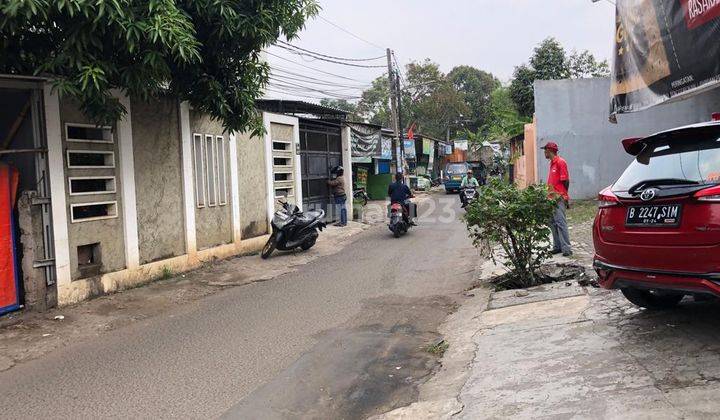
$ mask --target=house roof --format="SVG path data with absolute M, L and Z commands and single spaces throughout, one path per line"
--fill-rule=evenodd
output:
M 255 101 L 257 108 L 265 111 L 285 114 L 302 115 L 310 115 L 326 119 L 334 119 L 345 120 L 348 112 L 325 106 L 303 101 L 278 99 L 259 99 Z

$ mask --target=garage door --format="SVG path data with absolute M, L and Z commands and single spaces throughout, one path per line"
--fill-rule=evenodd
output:
M 302 162 L 302 171 L 301 178 L 303 193 L 303 209 L 324 209 L 329 216 L 334 213 L 329 211 L 329 206 L 332 202 L 332 195 L 327 184 L 330 174 L 330 169 L 338 165 L 342 165 L 341 129 L 339 125 L 335 124 L 316 121 L 300 120 L 299 132 L 300 136 L 300 155 Z

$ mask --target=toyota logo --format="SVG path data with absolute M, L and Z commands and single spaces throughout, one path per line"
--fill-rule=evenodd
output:
M 652 188 L 643 191 L 641 195 L 640 194 L 640 199 L 643 201 L 649 201 L 655 198 L 657 191 L 656 189 Z

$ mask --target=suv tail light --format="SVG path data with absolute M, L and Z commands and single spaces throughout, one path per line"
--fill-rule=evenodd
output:
M 701 201 L 716 202 L 720 202 L 720 186 L 714 186 L 699 191 L 694 194 L 694 196 L 697 200 Z
M 607 187 L 599 193 L 598 198 L 598 208 L 604 208 L 611 207 L 619 205 L 619 200 L 616 195 L 612 192 L 610 187 Z

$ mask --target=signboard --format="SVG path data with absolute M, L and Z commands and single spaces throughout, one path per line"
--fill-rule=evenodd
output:
M 429 155 L 433 153 L 433 143 L 431 140 L 423 139 L 423 154 L 425 155 Z
M 381 154 L 380 159 L 387 160 L 393 159 L 392 158 L 392 140 L 391 138 L 383 137 L 381 143 Z
M 351 159 L 353 163 L 372 163 L 372 158 L 370 157 L 352 157 Z
M 404 144 L 404 148 L 405 158 L 408 159 L 416 159 L 416 157 L 415 140 L 411 140 L 405 139 L 403 143 Z
M 610 111 L 611 115 L 638 111 L 669 100 L 683 98 L 720 84 L 720 2 L 713 0 L 617 0 L 616 13 L 616 25 Z
M 368 172 L 367 168 L 359 167 L 355 169 L 356 175 L 356 186 L 359 188 L 367 188 Z
M 382 152 L 382 139 L 381 130 L 378 128 L 361 124 L 351 123 L 346 124 L 350 127 L 350 131 L 352 150 L 352 157 L 376 158 L 381 156 Z
M 455 140 L 454 143 L 456 149 L 458 150 L 462 150 L 467 151 L 468 149 L 468 141 L 466 140 Z

